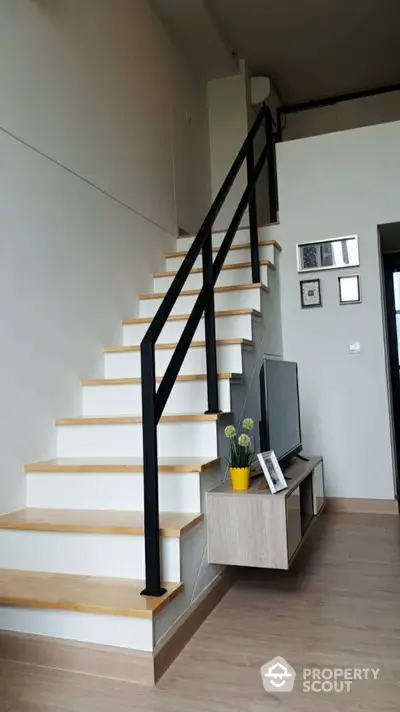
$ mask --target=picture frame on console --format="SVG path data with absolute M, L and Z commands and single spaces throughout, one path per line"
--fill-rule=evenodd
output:
M 266 479 L 270 490 L 272 494 L 279 492 L 287 488 L 287 484 L 281 468 L 274 452 L 271 450 L 258 454 L 257 456 Z

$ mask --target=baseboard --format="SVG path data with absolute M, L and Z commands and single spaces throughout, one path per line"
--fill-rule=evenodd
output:
M 128 649 L 96 645 L 28 634 L 0 631 L 0 660 L 99 677 L 150 686 L 154 686 L 232 585 L 234 579 L 231 571 L 224 571 L 212 586 L 203 591 L 195 602 L 178 620 L 152 653 L 141 652 Z
M 379 499 L 340 498 L 328 497 L 326 500 L 326 511 L 330 513 L 354 513 L 377 514 L 399 514 L 398 504 L 395 500 Z
M 133 650 L 89 644 L 40 636 L 0 631 L 0 660 L 5 660 L 13 662 L 106 678 L 120 681 L 131 682 L 147 685 L 154 685 L 154 667 L 152 654 Z
M 225 569 L 219 578 L 213 584 L 200 594 L 194 603 L 178 620 L 170 630 L 164 636 L 154 650 L 154 676 L 156 684 L 171 665 L 192 637 L 228 591 L 234 583 L 235 577 L 232 569 Z

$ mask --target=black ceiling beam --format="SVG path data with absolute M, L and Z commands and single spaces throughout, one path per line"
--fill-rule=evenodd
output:
M 279 112 L 281 114 L 295 113 L 316 108 L 333 105 L 341 102 L 373 96 L 398 91 L 400 91 L 400 83 L 396 83 L 390 85 L 363 90 L 361 91 L 344 94 L 309 101 L 280 107 Z

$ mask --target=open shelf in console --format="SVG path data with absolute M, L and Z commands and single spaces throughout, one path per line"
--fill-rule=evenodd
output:
M 300 511 L 301 533 L 302 537 L 303 537 L 316 515 L 314 511 L 314 502 L 313 479 L 313 473 L 311 473 L 299 484 L 300 502 Z

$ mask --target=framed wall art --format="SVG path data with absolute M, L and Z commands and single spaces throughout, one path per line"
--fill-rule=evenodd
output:
M 321 270 L 334 269 L 359 266 L 359 258 L 358 239 L 357 235 L 352 235 L 332 239 L 303 243 L 297 245 L 297 258 L 298 272 L 321 271 Z
M 361 302 L 360 283 L 360 277 L 357 273 L 353 275 L 340 276 L 338 279 L 339 303 L 342 305 L 359 303 Z
M 309 280 L 304 280 L 300 281 L 300 288 L 301 306 L 303 309 L 317 307 L 321 307 L 322 305 L 321 287 L 319 279 L 311 279 Z

